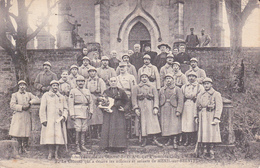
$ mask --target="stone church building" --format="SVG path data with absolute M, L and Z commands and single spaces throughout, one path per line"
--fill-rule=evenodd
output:
M 67 20 L 71 23 L 77 21 L 77 34 L 83 39 L 85 44 L 95 42 L 100 43 L 104 54 L 108 54 L 112 50 L 116 50 L 120 53 L 128 52 L 126 50 L 133 49 L 135 43 L 143 44 L 147 42 L 151 43 L 152 50 L 157 50 L 157 45 L 161 43 L 168 43 L 171 47 L 176 42 L 183 41 L 190 32 L 191 27 L 195 27 L 194 34 L 200 35 L 200 32 L 203 27 L 206 31 L 206 34 L 210 35 L 212 40 L 209 46 L 222 46 L 223 42 L 222 13 L 223 8 L 222 1 L 216 0 L 75 0 L 62 0 L 59 6 L 59 23 L 63 22 Z

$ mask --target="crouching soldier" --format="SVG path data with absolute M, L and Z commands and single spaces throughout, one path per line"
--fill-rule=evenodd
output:
M 212 81 L 211 79 L 206 77 L 203 81 L 203 85 L 205 89 L 205 91 L 198 95 L 197 102 L 196 101 L 197 112 L 195 116 L 195 122 L 199 124 L 198 133 L 198 143 L 202 143 L 203 151 L 202 157 L 206 157 L 208 156 L 212 159 L 214 159 L 214 153 L 213 149 L 215 144 L 217 143 L 221 143 L 220 129 L 219 126 L 220 118 L 222 113 L 223 105 L 221 94 L 213 89 L 212 86 Z
M 182 132 L 181 127 L 181 115 L 183 107 L 183 95 L 181 90 L 179 87 L 175 86 L 175 79 L 172 74 L 166 74 L 165 77 L 165 85 L 164 87 L 160 89 L 159 96 L 160 104 L 161 122 L 162 136 L 167 136 L 168 138 L 168 142 L 164 145 L 169 146 L 172 140 L 173 140 L 173 148 L 177 150 L 177 135 L 181 133 Z
M 25 81 L 22 80 L 18 82 L 19 89 L 18 92 L 12 94 L 11 100 L 10 103 L 10 107 L 13 111 L 14 110 L 12 119 L 10 127 L 9 135 L 17 139 L 19 146 L 19 153 L 26 153 L 28 149 L 28 140 L 30 135 L 31 129 L 31 123 L 30 110 L 29 112 L 30 107 L 33 102 L 39 101 L 39 99 L 31 93 L 30 92 L 26 92 L 27 84 Z
M 133 108 L 136 114 L 140 119 L 140 124 L 141 128 L 136 128 L 137 130 L 136 129 L 137 137 L 141 132 L 141 135 L 144 139 L 142 144 L 141 145 L 142 147 L 146 146 L 147 142 L 147 136 L 152 134 L 153 138 L 153 144 L 155 144 L 160 147 L 164 146 L 163 145 L 157 141 L 156 133 L 157 134 L 161 133 L 161 131 L 158 117 L 159 103 L 158 94 L 157 90 L 154 86 L 150 84 L 148 77 L 148 74 L 144 73 L 140 75 L 141 81 L 138 85 L 134 86 L 132 96 L 132 102 Z
M 72 121 L 73 120 L 75 120 L 74 125 L 75 123 L 76 135 L 76 152 L 80 154 L 82 148 L 83 151 L 91 151 L 85 147 L 85 140 L 86 132 L 88 128 L 88 119 L 92 119 L 93 109 L 93 103 L 91 94 L 89 90 L 84 88 L 85 84 L 85 79 L 83 76 L 79 75 L 78 76 L 76 80 L 77 87 L 73 89 L 70 91 L 69 100 L 69 109 Z M 81 138 L 80 136 L 81 133 Z

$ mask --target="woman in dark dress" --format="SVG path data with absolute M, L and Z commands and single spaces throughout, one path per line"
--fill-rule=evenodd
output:
M 129 101 L 127 96 L 125 92 L 117 87 L 117 80 L 115 77 L 111 77 L 109 83 L 110 81 L 110 88 L 104 91 L 104 97 L 110 98 L 114 99 L 114 104 L 111 108 L 112 113 L 107 109 L 103 109 L 103 122 L 101 136 L 100 145 L 99 143 L 100 148 L 105 150 L 107 152 L 110 150 L 124 152 L 124 151 L 127 146 L 127 135 L 126 128 L 125 111 L 128 111 L 129 105 Z

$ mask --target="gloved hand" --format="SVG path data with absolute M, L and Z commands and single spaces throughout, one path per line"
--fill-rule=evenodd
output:
M 198 124 L 199 122 L 198 117 L 195 117 L 195 123 Z
M 220 120 L 216 118 L 215 117 L 212 123 L 210 124 L 215 125 L 221 122 L 220 121 Z
M 30 107 L 31 106 L 28 102 L 28 104 L 22 106 L 22 110 L 25 111 L 27 111 Z
M 75 116 L 71 116 L 71 120 L 75 121 Z
M 123 112 L 124 111 L 125 111 L 123 107 L 121 105 L 118 110 Z
M 45 127 L 47 126 L 47 121 L 46 121 L 41 124 Z
M 135 109 L 135 112 L 138 117 L 141 115 L 139 114 L 141 114 L 139 109 Z
M 178 111 L 176 113 L 177 118 L 178 117 L 179 117 L 181 113 Z
M 156 115 L 158 114 L 159 110 L 156 108 L 153 109 L 153 114 Z

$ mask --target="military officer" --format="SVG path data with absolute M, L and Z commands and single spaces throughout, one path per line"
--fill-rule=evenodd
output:
M 144 73 L 148 74 L 149 81 L 155 88 L 159 90 L 161 87 L 160 79 L 160 75 L 156 66 L 152 65 L 150 61 L 151 59 L 152 58 L 148 55 L 145 55 L 143 58 L 144 65 L 138 70 L 138 83 L 139 83 L 141 78 L 140 77 L 142 76 L 140 75 Z
M 85 83 L 85 79 L 82 75 L 78 75 L 77 80 L 76 78 L 77 87 L 73 89 L 70 91 L 69 102 L 69 109 L 72 120 L 75 120 L 76 138 L 76 153 L 80 153 L 82 148 L 83 151 L 91 151 L 85 147 L 85 140 L 86 132 L 88 128 L 88 119 L 91 119 L 93 112 L 93 100 L 90 92 L 88 89 L 84 88 Z M 80 139 L 80 135 L 81 133 L 81 137 Z
M 182 86 L 182 92 L 184 96 L 184 104 L 182 116 L 182 126 L 183 138 L 184 146 L 186 146 L 190 144 L 193 145 L 196 143 L 196 139 L 197 127 L 194 120 L 194 117 L 196 110 L 195 104 L 198 94 L 204 91 L 204 90 L 203 86 L 198 83 L 197 80 L 197 74 L 193 71 L 191 71 L 188 75 L 188 83 Z
M 188 71 L 187 70 L 185 74 L 186 76 L 192 71 L 196 72 L 197 76 L 197 82 L 201 84 L 204 79 L 206 76 L 206 74 L 204 70 L 198 67 L 198 60 L 195 58 L 191 58 L 190 63 L 190 69 Z
M 90 58 L 86 56 L 83 57 L 83 62 L 82 66 L 79 67 L 78 74 L 81 75 L 86 79 L 89 77 L 88 70 L 91 66 L 92 67 L 90 64 Z
M 19 146 L 19 153 L 23 153 L 27 152 L 28 148 L 28 140 L 30 135 L 31 129 L 31 125 L 30 108 L 31 104 L 38 102 L 39 102 L 39 99 L 31 93 L 26 91 L 27 85 L 27 84 L 24 80 L 20 80 L 18 83 L 19 88 L 18 92 L 12 94 L 11 100 L 10 103 L 10 107 L 13 111 L 14 110 L 11 123 L 10 126 L 9 135 L 16 139 L 17 139 Z
M 70 68 L 70 73 L 69 78 L 70 84 L 72 89 L 77 87 L 76 81 L 78 74 L 79 76 L 78 71 L 78 66 L 76 65 L 72 65 Z
M 161 86 L 164 86 L 164 81 L 166 73 L 167 74 L 174 74 L 173 66 L 174 58 L 173 54 L 169 53 L 167 56 L 166 63 L 160 70 L 160 76 L 161 82 Z
M 99 139 L 101 135 L 101 131 L 103 122 L 103 114 L 100 108 L 98 108 L 97 98 L 103 95 L 104 90 L 106 90 L 106 85 L 102 78 L 98 77 L 96 68 L 92 67 L 88 70 L 89 76 L 89 77 L 86 81 L 86 87 L 91 93 L 93 101 L 93 115 L 91 119 L 89 121 L 90 129 L 91 133 L 91 137 L 96 137 Z
M 195 114 L 195 122 L 199 124 L 198 131 L 198 142 L 203 144 L 202 145 L 204 149 L 202 157 L 206 157 L 208 156 L 212 159 L 214 159 L 214 145 L 217 143 L 221 143 L 220 129 L 219 126 L 221 116 L 222 112 L 223 106 L 222 98 L 220 93 L 213 89 L 212 84 L 212 79 L 211 79 L 207 77 L 203 80 L 203 84 L 205 91 L 199 94 L 196 103 L 196 107 L 197 111 Z
M 176 85 L 177 86 L 181 88 L 182 86 L 183 85 L 187 83 L 187 77 L 181 72 L 180 67 L 180 63 L 176 62 L 173 62 L 174 75 L 176 79 L 175 83 Z
M 51 63 L 47 61 L 43 63 L 43 68 L 44 70 L 38 74 L 36 78 L 34 84 L 34 86 L 39 92 L 40 97 L 43 93 L 47 92 L 50 88 L 50 86 L 49 85 L 52 80 L 57 80 L 57 75 L 50 70 L 51 68 Z
M 157 141 L 156 133 L 157 134 L 161 133 L 161 130 L 158 117 L 159 107 L 158 91 L 157 90 L 149 81 L 149 76 L 148 74 L 144 72 L 144 73 L 140 74 L 140 83 L 133 88 L 132 98 L 132 102 L 133 108 L 136 114 L 139 119 L 141 128 L 136 128 L 136 133 L 137 137 L 140 134 L 139 131 L 141 132 L 141 136 L 143 137 L 143 142 L 141 145 L 142 147 L 146 146 L 147 142 L 147 136 L 152 134 L 153 138 L 153 143 L 160 147 L 164 146 L 163 145 Z
M 183 108 L 183 95 L 181 90 L 179 87 L 175 86 L 175 79 L 173 75 L 171 74 L 166 74 L 165 77 L 165 86 L 160 89 L 159 96 L 160 105 L 161 121 L 162 136 L 164 136 L 168 137 L 168 142 L 164 145 L 169 146 L 172 140 L 173 140 L 173 148 L 177 150 L 177 137 L 181 132 L 181 115 Z
M 129 61 L 130 56 L 126 54 L 122 56 L 122 62 L 126 62 L 127 64 L 127 72 L 135 77 L 136 81 L 137 79 L 137 72 L 135 66 L 132 65 Z M 120 69 L 121 68 L 117 67 L 116 72 L 117 75 L 121 74 L 120 73 Z
M 101 59 L 102 64 L 100 68 L 97 68 L 97 75 L 101 78 L 103 79 L 106 84 L 107 88 L 109 87 L 109 79 L 112 77 L 116 77 L 116 73 L 114 69 L 110 67 L 109 68 L 108 62 L 109 64 L 109 58 L 107 56 L 103 56 Z

